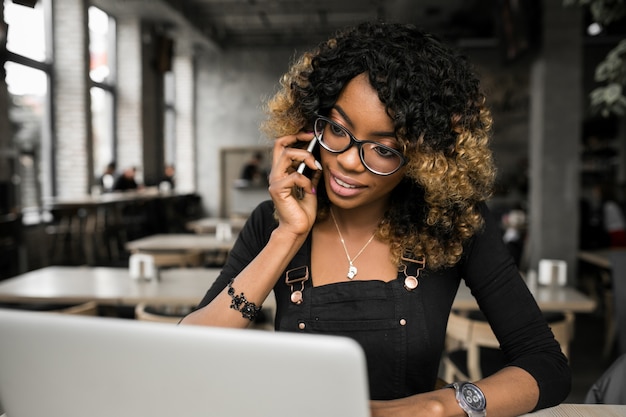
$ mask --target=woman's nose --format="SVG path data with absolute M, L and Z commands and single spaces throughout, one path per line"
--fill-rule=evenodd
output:
M 360 172 L 366 170 L 360 158 L 359 149 L 357 145 L 353 143 L 351 147 L 342 153 L 337 155 L 337 160 L 340 165 L 347 171 L 351 171 Z

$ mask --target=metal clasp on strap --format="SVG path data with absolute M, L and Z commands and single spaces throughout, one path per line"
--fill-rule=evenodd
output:
M 402 261 L 410 262 L 418 265 L 417 270 L 415 275 L 408 275 L 407 272 L 408 267 L 406 263 L 402 262 L 399 267 L 400 272 L 404 273 L 405 277 L 404 282 L 404 287 L 407 291 L 411 291 L 415 289 L 419 284 L 418 278 L 421 272 L 425 268 L 426 262 L 425 257 L 421 256 L 419 260 L 413 259 L 403 256 L 401 258 Z
M 286 271 L 285 278 L 285 283 L 290 286 L 291 290 L 291 294 L 290 298 L 291 302 L 298 305 L 303 302 L 303 297 L 302 292 L 304 289 L 304 282 L 309 279 L 309 270 L 308 266 L 302 266 Z M 294 290 L 294 284 L 297 284 L 300 283 L 300 290 Z

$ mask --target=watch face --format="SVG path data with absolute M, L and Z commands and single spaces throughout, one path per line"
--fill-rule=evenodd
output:
M 481 391 L 477 387 L 472 384 L 464 384 L 461 389 L 461 394 L 468 406 L 477 411 L 483 411 L 486 406 L 486 401 L 484 396 Z

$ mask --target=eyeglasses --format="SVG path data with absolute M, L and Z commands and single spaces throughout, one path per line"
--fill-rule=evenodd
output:
M 393 174 L 406 164 L 406 160 L 402 152 L 397 149 L 387 146 L 375 141 L 359 140 L 352 133 L 342 126 L 335 122 L 322 116 L 318 116 L 314 123 L 314 133 L 321 146 L 328 151 L 332 153 L 339 154 L 345 152 L 355 144 L 359 151 L 360 160 L 367 169 L 371 172 L 378 175 L 385 176 Z

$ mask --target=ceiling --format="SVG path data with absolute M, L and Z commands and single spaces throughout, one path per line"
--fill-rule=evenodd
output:
M 193 25 L 197 31 L 223 48 L 240 47 L 261 47 L 281 45 L 297 45 L 319 42 L 341 27 L 367 20 L 397 21 L 414 23 L 443 37 L 451 39 L 485 37 L 493 37 L 493 23 L 492 2 L 483 0 L 163 0 Z

